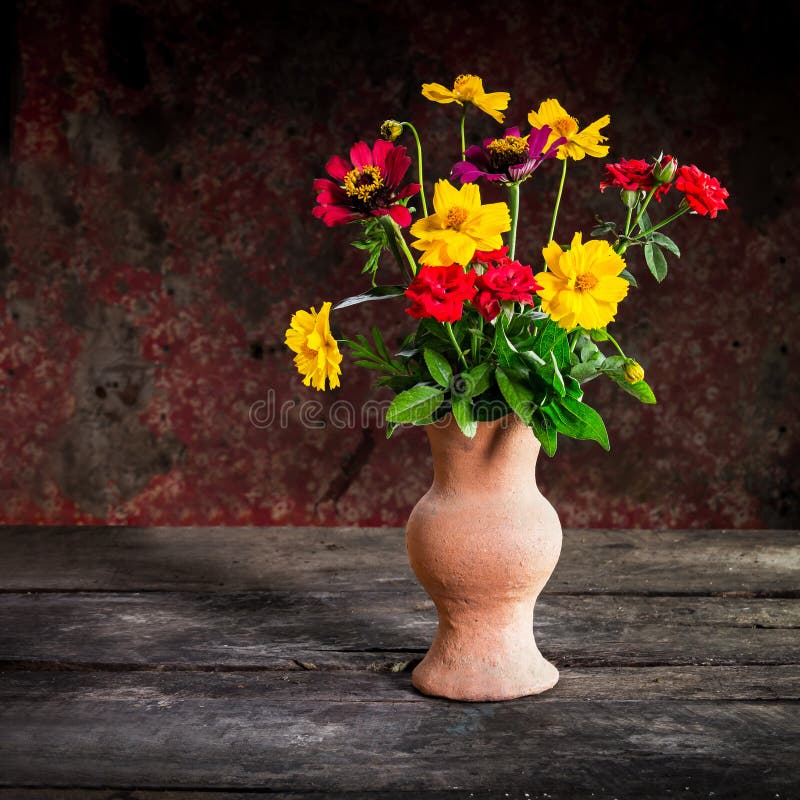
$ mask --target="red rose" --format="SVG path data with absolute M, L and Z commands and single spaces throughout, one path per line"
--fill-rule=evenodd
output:
M 533 293 L 542 288 L 535 280 L 530 266 L 504 258 L 493 265 L 489 265 L 485 273 L 476 277 L 475 281 L 476 295 L 471 301 L 484 318 L 490 322 L 500 313 L 502 301 L 515 301 L 525 304 L 533 304 Z
M 461 266 L 454 264 L 446 267 L 422 266 L 404 293 L 412 302 L 411 306 L 405 309 L 408 314 L 416 318 L 432 318 L 442 322 L 454 322 L 461 318 L 464 302 L 471 299 L 475 293 L 475 272 L 465 273 Z
M 703 172 L 696 165 L 680 166 L 675 184 L 678 190 L 684 193 L 686 201 L 692 210 L 702 216 L 716 217 L 719 210 L 724 210 L 728 208 L 724 201 L 729 195 L 728 190 L 721 186 L 718 180 Z
M 623 190 L 646 192 L 650 191 L 656 183 L 653 173 L 653 164 L 641 159 L 622 160 L 618 163 L 605 165 L 606 174 L 600 184 L 601 192 L 613 185 Z M 661 201 L 661 197 L 669 191 L 670 184 L 660 184 L 654 194 L 655 200 Z

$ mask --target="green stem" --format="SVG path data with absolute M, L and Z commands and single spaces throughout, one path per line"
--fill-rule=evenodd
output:
M 691 209 L 687 206 L 680 209 L 669 217 L 645 231 L 641 232 L 636 238 L 637 239 L 643 238 L 647 236 L 651 233 L 667 225 L 689 211 Z
M 563 161 L 562 172 L 556 200 L 551 224 L 548 239 L 548 243 L 553 240 L 557 217 L 564 186 L 568 160 L 566 157 Z
M 629 207 L 627 210 L 627 215 L 624 234 L 626 236 L 628 236 L 630 230 L 632 213 L 633 209 Z
M 612 343 L 622 357 L 627 357 L 623 351 L 618 343 L 614 337 L 606 330 L 605 332 L 608 338 Z
M 519 204 L 520 184 L 516 182 L 508 184 L 510 205 L 511 225 L 509 237 L 509 257 L 512 261 L 515 257 L 516 240 L 519 211 Z
M 444 322 L 445 326 L 450 338 L 453 345 L 465 369 L 469 368 L 468 364 L 457 342 L 452 326 L 450 322 Z
M 477 363 L 480 346 L 479 336 L 475 332 L 471 332 L 471 350 L 473 363 Z M 482 315 L 478 313 L 478 324 L 480 333 L 483 333 L 483 324 L 484 320 Z
M 461 152 L 461 161 L 466 160 L 465 153 L 466 148 L 465 145 L 465 128 L 466 106 L 463 106 L 462 114 L 460 124 Z
M 634 229 L 638 224 L 639 226 L 640 221 L 656 190 L 659 186 L 654 186 L 647 194 L 644 200 L 641 208 L 633 224 Z
M 417 265 L 412 253 L 411 253 L 399 227 L 396 222 L 393 221 L 393 225 L 396 237 L 405 256 L 411 271 L 412 276 L 415 276 L 417 272 Z
M 401 125 L 410 129 L 414 137 L 416 144 L 418 168 L 418 176 L 420 187 L 420 195 L 422 206 L 423 216 L 428 217 L 427 206 L 424 189 L 423 172 L 422 153 L 421 142 L 417 131 L 413 124 L 409 122 L 402 122 Z

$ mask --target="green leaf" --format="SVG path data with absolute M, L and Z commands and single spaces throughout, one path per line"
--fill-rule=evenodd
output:
M 662 251 L 658 246 L 651 243 L 644 244 L 644 253 L 646 262 L 651 272 L 659 283 L 666 277 L 668 266 Z
M 557 431 L 555 426 L 552 421 L 538 410 L 532 417 L 529 424 L 546 454 L 551 457 L 555 454 L 557 447 Z
M 583 363 L 579 363 L 572 367 L 569 375 L 581 383 L 585 383 L 601 374 L 599 370 L 596 362 L 587 362 Z
M 549 353 L 559 346 L 562 342 L 566 342 L 567 331 L 549 318 L 539 329 L 539 333 L 534 343 L 533 349 L 541 358 L 546 359 L 549 357 Z
M 629 284 L 635 288 L 638 288 L 638 284 L 633 274 L 627 269 L 623 269 L 619 274 L 619 277 L 621 277 L 629 282 Z
M 561 399 L 561 406 L 567 410 L 578 422 L 578 427 L 582 433 L 577 438 L 589 439 L 599 442 L 604 449 L 609 450 L 610 446 L 607 432 L 603 421 L 598 412 L 586 404 L 568 396 Z
M 590 235 L 592 237 L 601 237 L 616 231 L 616 223 L 612 221 L 601 221 L 598 225 L 591 230 Z
M 502 395 L 511 408 L 526 424 L 530 424 L 533 414 L 537 407 L 532 390 L 527 386 L 509 377 L 502 367 L 498 367 L 495 372 L 495 376 Z
M 456 382 L 460 384 L 461 387 L 458 393 L 461 396 L 471 398 L 475 397 L 483 393 L 489 388 L 492 370 L 492 367 L 488 364 L 484 363 L 476 366 L 460 375 Z
M 650 239 L 655 243 L 668 250 L 678 257 L 680 257 L 680 250 L 673 240 L 669 237 L 659 232 L 655 232 L 651 234 Z
M 462 433 L 469 438 L 473 438 L 477 431 L 477 423 L 473 417 L 471 399 L 464 397 L 457 397 L 452 399 L 452 413 Z
M 375 345 L 375 350 L 386 362 L 391 363 L 391 357 L 388 352 L 382 335 L 378 328 L 374 326 L 371 327 L 371 332 Z
M 650 386 L 643 380 L 632 384 L 623 379 L 617 382 L 619 386 L 628 393 L 635 397 L 643 403 L 652 404 L 657 403 L 656 398 Z
M 399 394 L 394 398 L 387 411 L 386 418 L 388 422 L 405 423 L 411 423 L 431 416 L 444 400 L 444 392 L 441 388 L 420 384 Z
M 652 227 L 652 223 L 648 214 L 645 210 L 641 216 L 639 227 L 640 231 L 644 232 Z
M 426 347 L 423 354 L 425 362 L 431 375 L 436 382 L 445 389 L 449 387 L 453 376 L 452 368 L 446 359 L 436 351 Z
M 506 334 L 506 323 L 504 318 L 500 316 L 496 324 L 494 342 L 494 350 L 498 358 L 500 365 L 507 367 L 513 363 L 517 354 L 517 350 L 510 342 Z
M 555 390 L 562 398 L 566 393 L 566 389 L 562 375 L 557 361 L 555 351 L 550 351 L 550 363 L 545 366 L 539 373 Z

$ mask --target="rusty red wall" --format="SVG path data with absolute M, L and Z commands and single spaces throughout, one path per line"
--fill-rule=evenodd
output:
M 710 171 L 731 190 L 730 209 L 715 221 L 683 217 L 671 231 L 685 253 L 661 287 L 645 276 L 621 308 L 615 330 L 628 351 L 639 357 L 661 402 L 648 408 L 599 381 L 587 385 L 587 397 L 606 417 L 613 449 L 563 440 L 555 459 L 540 461 L 539 480 L 567 526 L 595 527 L 787 527 L 799 524 L 797 416 L 798 270 L 796 13 L 762 16 L 763 4 L 749 2 L 732 15 L 729 3 L 623 3 L 382 3 L 273 4 L 207 0 L 178 3 L 34 0 L 5 8 L 3 156 L 0 160 L 0 404 L 0 523 L 223 524 L 400 524 L 431 478 L 423 431 L 403 431 L 388 443 L 375 420 L 365 428 L 342 425 L 330 413 L 334 401 L 386 400 L 363 371 L 345 363 L 342 391 L 322 395 L 304 390 L 281 340 L 292 310 L 364 288 L 349 229 L 329 230 L 311 216 L 313 183 L 331 153 L 344 153 L 357 138 L 373 139 L 383 118 L 413 119 L 423 131 L 429 179 L 445 173 L 452 160 L 458 114 L 419 96 L 422 81 L 450 82 L 461 71 L 482 75 L 488 88 L 512 92 L 508 122 L 520 121 L 539 100 L 555 96 L 585 123 L 610 112 L 611 158 L 650 157 L 663 150 Z M 598 194 L 601 161 L 571 163 L 559 231 L 589 230 L 595 211 L 613 212 L 616 199 Z M 518 252 L 535 262 L 547 225 L 558 170 L 544 167 L 523 190 L 523 225 Z M 400 303 L 361 306 L 339 320 L 349 335 L 378 320 L 392 339 L 410 328 Z M 473 114 L 467 132 L 472 141 L 498 131 L 490 119 Z M 328 425 L 312 429 L 308 414 Z M 271 402 L 278 418 L 266 425 Z

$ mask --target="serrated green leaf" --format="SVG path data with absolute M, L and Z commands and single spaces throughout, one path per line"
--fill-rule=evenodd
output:
M 650 239 L 655 243 L 668 250 L 678 257 L 680 257 L 680 251 L 678 247 L 671 238 L 660 232 L 655 232 L 651 234 Z
M 452 369 L 446 358 L 436 351 L 426 347 L 423 352 L 423 356 L 426 364 L 431 375 L 436 382 L 445 389 L 449 387 L 453 377 Z
M 465 397 L 457 397 L 452 399 L 451 409 L 454 417 L 462 433 L 469 438 L 473 438 L 477 431 L 477 421 L 474 420 L 473 416 L 471 400 Z
M 502 367 L 498 367 L 495 371 L 495 376 L 502 395 L 511 408 L 526 424 L 530 424 L 532 416 L 537 406 L 533 392 L 529 387 L 510 377 Z
M 645 210 L 641 215 L 639 223 L 639 228 L 641 232 L 648 230 L 652 227 L 652 223 L 648 214 Z
M 418 420 L 430 417 L 443 401 L 445 392 L 440 388 L 426 385 L 418 385 L 399 394 L 394 398 L 387 411 L 386 416 L 387 421 L 399 423 L 412 423 Z
M 660 282 L 666 277 L 668 267 L 666 260 L 659 246 L 650 243 L 644 244 L 644 253 L 646 262 L 651 272 L 657 281 Z

